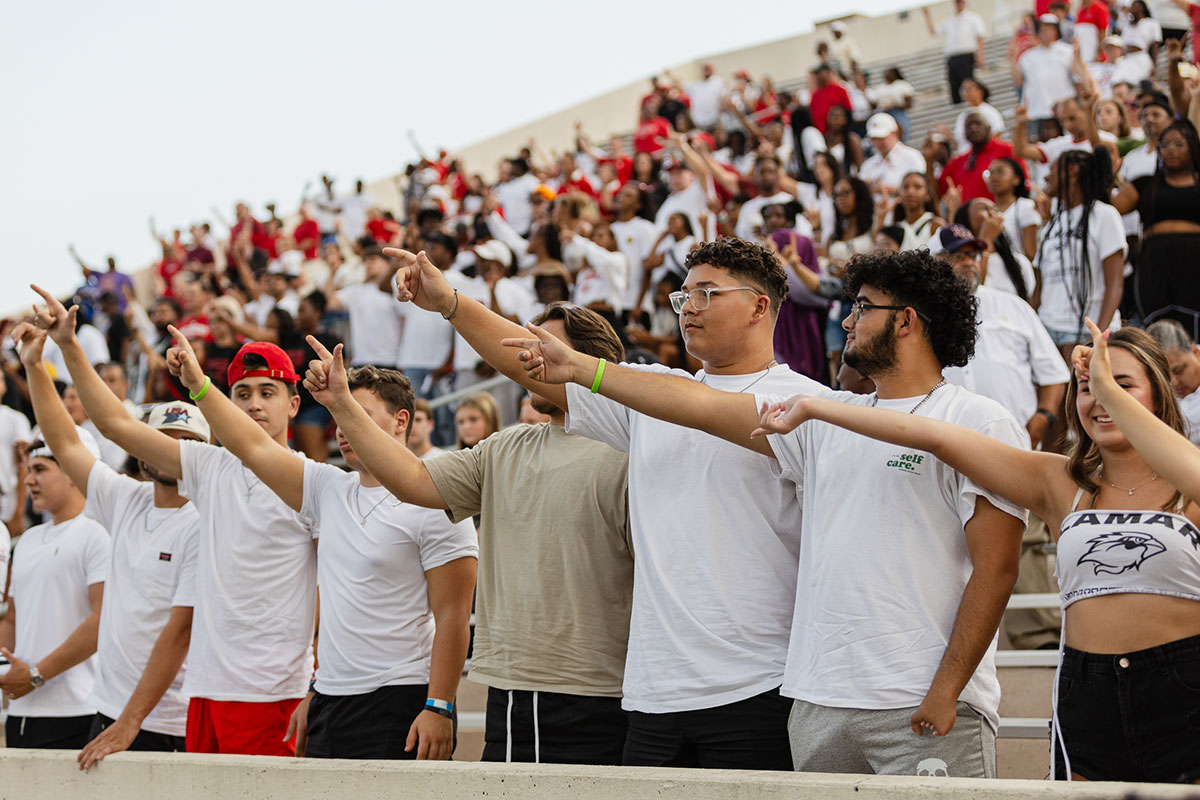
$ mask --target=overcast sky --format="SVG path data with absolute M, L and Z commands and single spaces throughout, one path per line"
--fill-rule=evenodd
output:
M 24 287 L 32 278 L 61 294 L 77 286 L 80 275 L 66 252 L 72 242 L 90 264 L 112 254 L 126 272 L 148 265 L 158 253 L 147 229 L 152 215 L 161 231 L 214 217 L 213 206 L 228 218 L 240 198 L 260 211 L 263 201 L 278 201 L 280 213 L 294 211 L 305 183 L 328 171 L 346 191 L 357 176 L 372 180 L 394 173 L 415 157 L 404 132 L 412 128 L 426 150 L 460 147 L 658 71 L 665 66 L 806 31 L 832 7 L 810 0 L 746 0 L 679 4 L 621 0 L 582 5 L 544 0 L 450 3 L 373 1 L 261 3 L 214 0 L 201 6 L 157 0 L 96 4 L 12 3 L 6 10 L 6 39 L 0 53 L 5 124 L 0 129 L 4 190 L 0 195 L 0 218 L 9 226 L 0 278 L 0 313 L 12 312 L 33 296 Z M 856 9 L 872 14 L 913 5 L 902 0 L 853 0 L 841 13 Z

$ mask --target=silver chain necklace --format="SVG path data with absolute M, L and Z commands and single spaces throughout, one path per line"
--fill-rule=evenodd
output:
M 927 402 L 938 389 L 945 385 L 945 379 L 943 378 L 929 390 L 929 392 L 907 413 L 913 414 Z M 871 406 L 874 407 L 878 404 L 878 394 L 872 399 Z
M 770 369 L 779 364 L 776 360 L 772 360 L 767 366 L 763 373 L 753 380 L 746 386 L 736 392 L 737 393 L 743 393 L 769 375 Z M 705 385 L 709 373 L 705 373 L 700 382 Z
M 1135 491 L 1157 480 L 1160 476 L 1156 474 L 1152 478 L 1132 488 L 1128 488 L 1116 485 L 1104 478 L 1105 482 L 1111 487 L 1126 492 L 1128 496 L 1132 497 Z M 1104 477 L 1102 473 L 1100 477 Z
M 385 501 L 390 499 L 394 501 L 391 506 L 393 508 L 397 507 L 402 501 L 394 497 L 389 493 L 385 493 L 365 514 L 361 510 L 360 494 L 362 488 L 361 483 L 355 492 L 355 508 L 360 518 L 360 524 L 364 525 L 368 517 Z

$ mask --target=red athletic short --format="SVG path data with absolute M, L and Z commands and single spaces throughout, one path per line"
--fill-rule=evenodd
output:
M 292 712 L 300 702 L 300 698 L 267 702 L 220 701 L 202 698 L 192 698 L 189 705 L 185 744 L 187 752 L 283 756 L 294 757 L 294 742 L 283 742 Z

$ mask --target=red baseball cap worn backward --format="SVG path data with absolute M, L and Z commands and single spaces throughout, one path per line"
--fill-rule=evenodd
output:
M 268 342 L 251 342 L 242 346 L 232 360 L 228 369 L 228 382 L 231 387 L 242 379 L 260 377 L 278 380 L 293 384 L 299 383 L 299 378 L 289 357 L 279 346 Z M 268 366 L 246 370 L 243 357 L 250 354 L 260 356 Z

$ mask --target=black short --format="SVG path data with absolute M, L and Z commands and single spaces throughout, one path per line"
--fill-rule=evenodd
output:
M 605 765 L 617 765 L 621 763 L 629 717 L 621 708 L 621 698 L 584 696 L 540 691 L 504 690 L 490 687 L 488 693 L 483 761 Z
M 85 716 L 71 717 L 8 717 L 6 724 L 6 746 L 12 748 L 55 749 L 79 750 L 90 740 L 89 734 L 94 716 L 90 714 Z
M 777 688 L 744 700 L 708 709 L 654 714 L 633 711 L 630 716 L 630 727 L 624 754 L 624 764 L 628 766 L 659 766 L 792 771 L 793 767 L 787 727 L 792 701 L 781 696 Z
M 416 759 L 417 748 L 405 753 L 405 747 L 410 728 L 417 717 L 424 709 L 428 691 L 428 684 L 385 686 L 366 694 L 338 696 L 315 693 L 309 705 L 306 757 L 317 758 L 378 759 Z M 457 734 L 457 717 L 453 726 Z
M 1200 779 L 1200 635 L 1137 652 L 1115 655 L 1092 654 L 1065 647 L 1058 683 L 1058 718 L 1072 771 L 1089 780 L 1190 783 Z M 1066 777 L 1060 751 L 1056 751 L 1058 778 Z
M 127 749 L 131 751 L 154 752 L 185 752 L 185 737 L 158 733 L 142 729 L 138 733 L 131 744 Z M 98 712 L 93 718 L 88 737 L 89 742 L 94 739 L 115 721 L 111 718 Z

